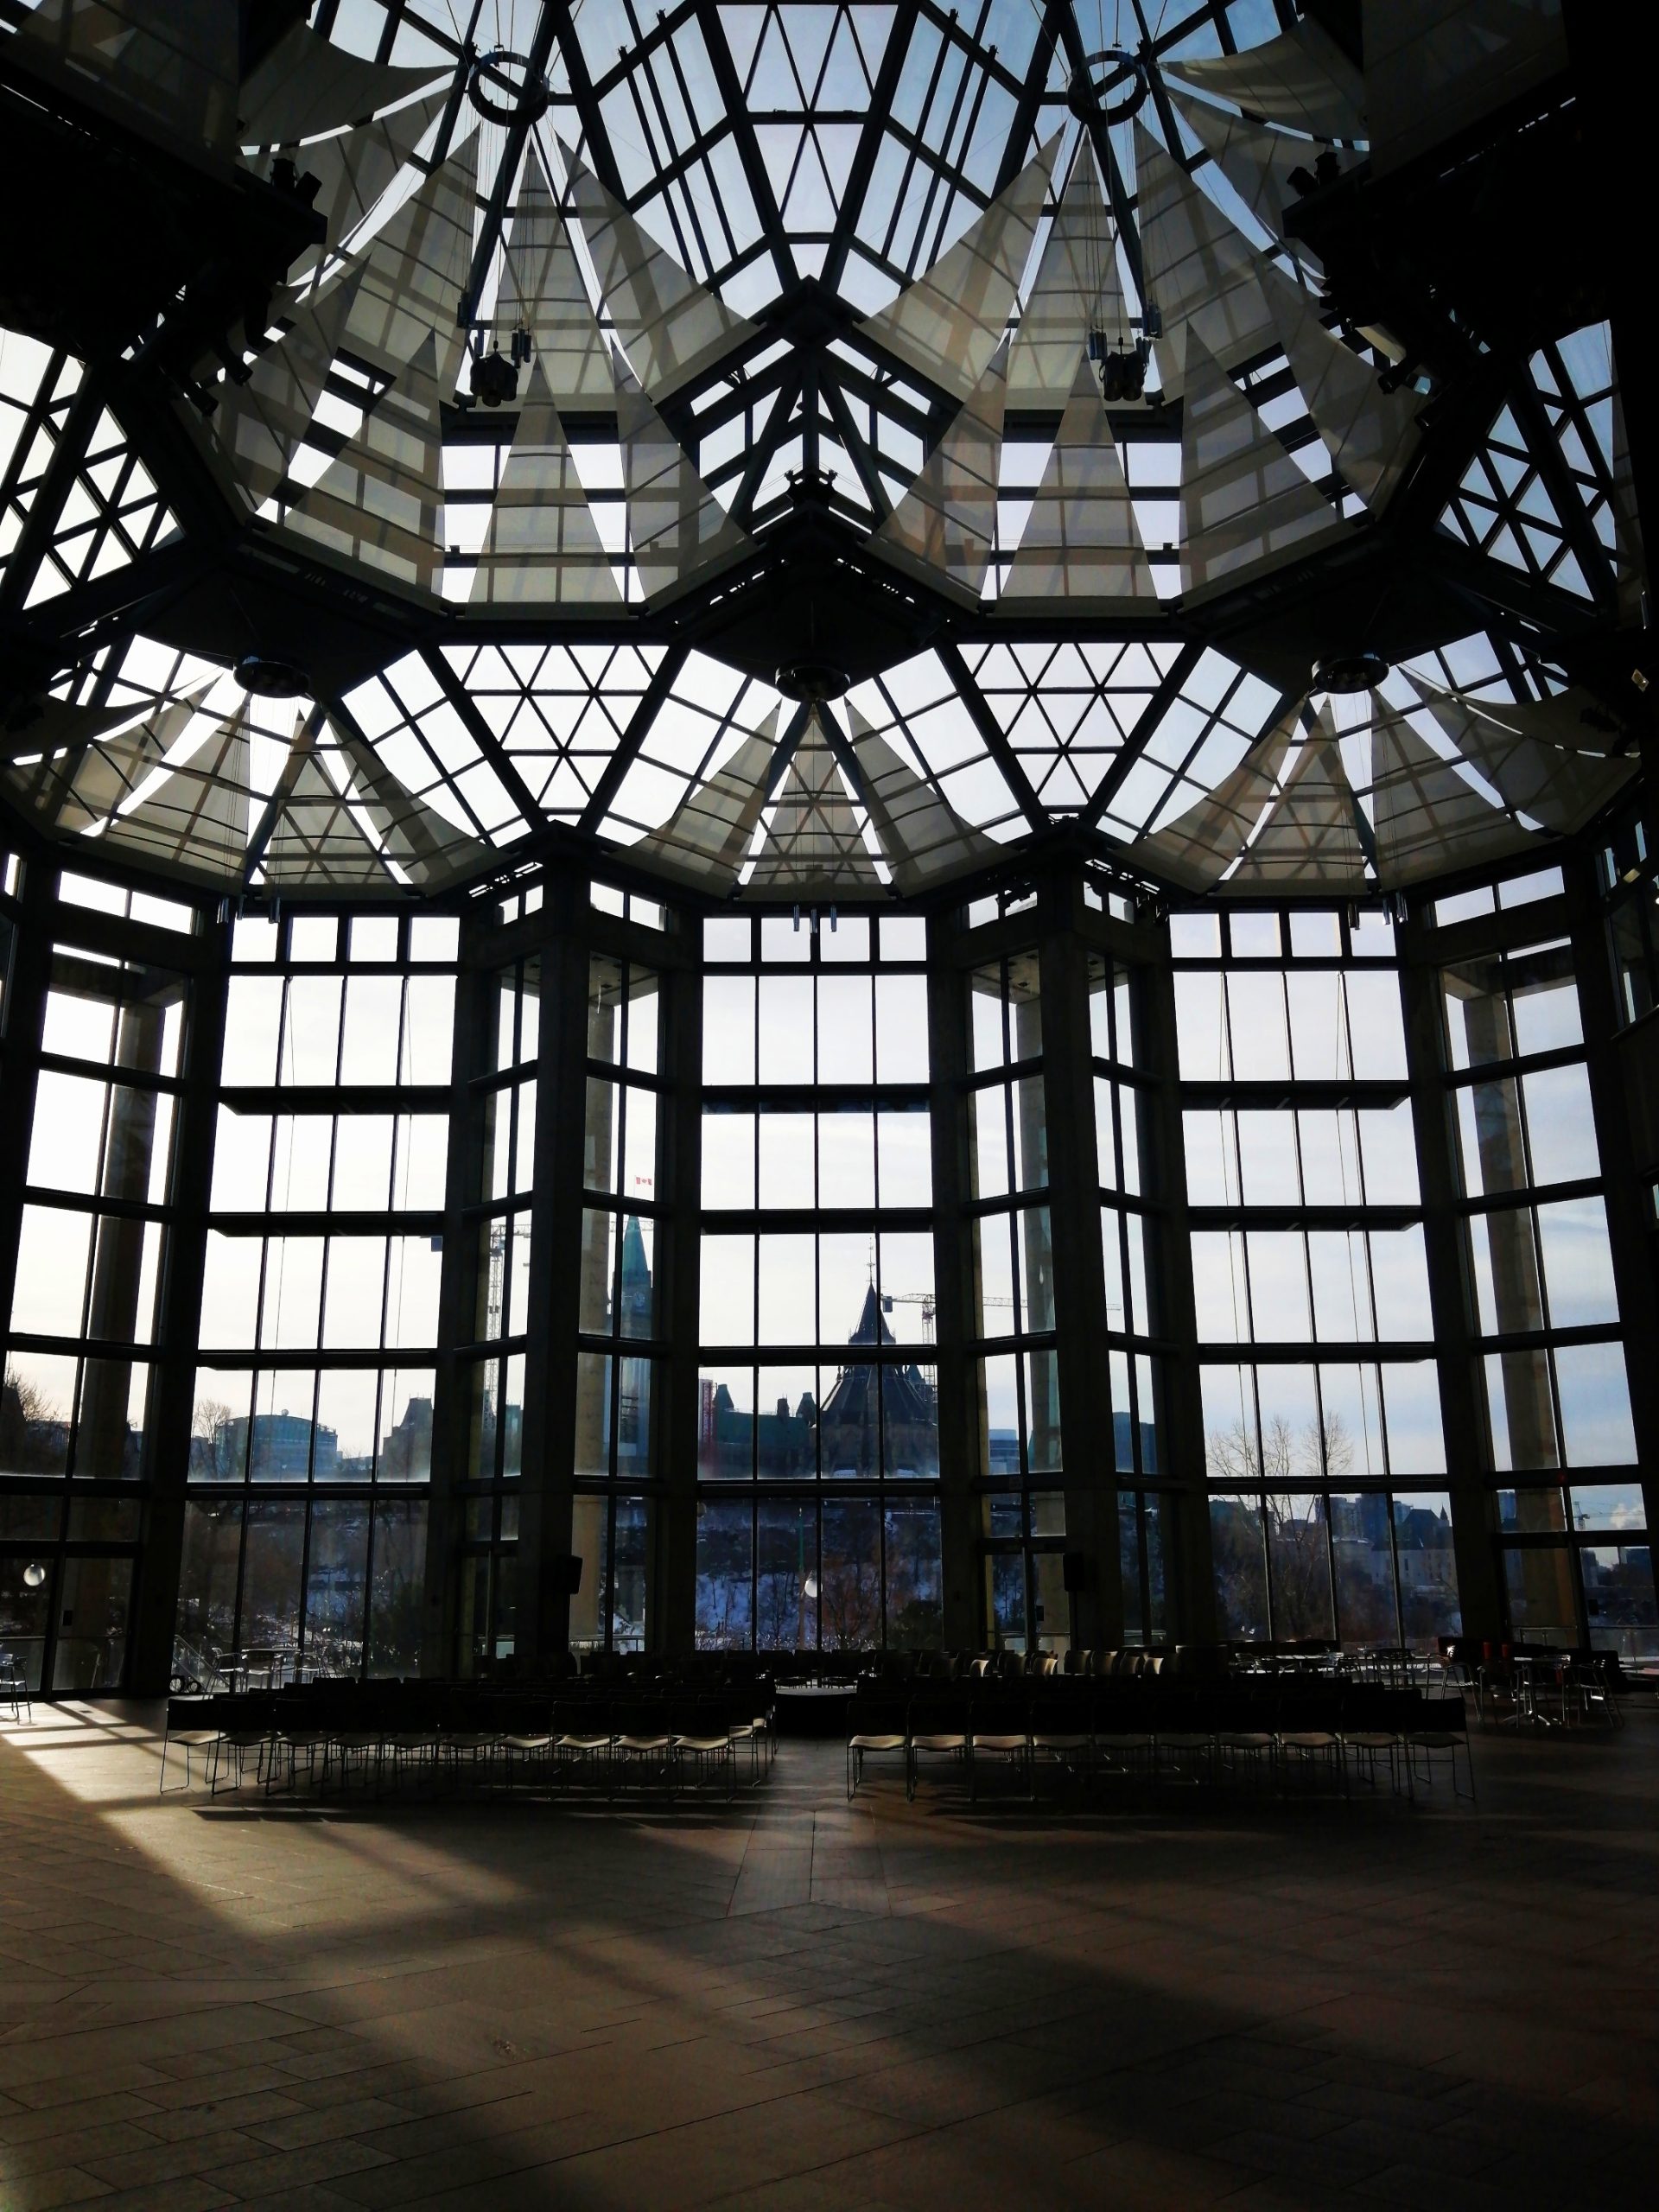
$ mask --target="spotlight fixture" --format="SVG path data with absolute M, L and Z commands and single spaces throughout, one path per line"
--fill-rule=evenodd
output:
M 1330 655 L 1313 664 L 1311 689 L 1340 695 L 1357 693 L 1379 685 L 1391 671 L 1389 662 L 1375 651 L 1363 650 L 1358 652 Z
M 776 671 L 775 685 L 785 696 L 803 703 L 819 704 L 843 695 L 852 680 L 846 671 L 826 662 L 807 658 L 783 664 Z
M 292 156 L 279 154 L 273 160 L 269 181 L 276 190 L 308 207 L 315 202 L 321 188 L 321 180 L 314 173 L 299 171 Z
M 1143 397 L 1151 340 L 1161 334 L 1161 325 L 1156 310 L 1149 306 L 1142 320 L 1141 334 L 1130 343 L 1121 343 L 1098 327 L 1091 327 L 1087 338 L 1087 354 L 1100 377 L 1103 400 L 1108 404 L 1138 402 Z
M 494 409 L 515 399 L 518 394 L 518 369 L 514 359 L 502 354 L 498 345 L 486 354 L 480 353 L 474 357 L 471 373 L 471 389 L 473 397 L 486 407 Z
M 292 661 L 251 652 L 238 662 L 233 671 L 235 679 L 250 695 L 276 698 L 290 698 L 308 695 L 311 686 L 307 672 Z

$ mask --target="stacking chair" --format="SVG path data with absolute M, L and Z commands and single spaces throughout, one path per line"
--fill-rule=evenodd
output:
M 1091 1693 L 1087 1680 L 1075 1678 L 1054 1683 L 1032 1700 L 1028 1713 L 1032 1792 L 1035 1795 L 1038 1764 L 1051 1765 L 1056 1771 L 1075 1778 L 1087 1772 L 1094 1756 Z
M 909 1758 L 907 1725 L 907 1701 L 904 1696 L 879 1692 L 857 1694 L 849 1702 L 846 1751 L 846 1782 L 848 1800 L 852 1801 L 861 1781 L 865 1759 L 868 1757 L 896 1756 L 903 1761 L 907 1785 L 909 1781 Z
M 665 1703 L 658 1698 L 617 1699 L 612 1708 L 613 1735 L 611 1744 L 613 1781 L 617 1775 L 631 1773 L 639 1776 L 642 1789 L 653 1777 L 671 1796 L 676 1781 L 675 1739 Z
M 944 1758 L 960 1767 L 966 1767 L 971 1756 L 966 1702 L 960 1695 L 919 1695 L 912 1700 L 908 1715 L 907 1799 L 914 1802 L 922 1758 Z
M 378 1789 L 385 1711 L 378 1689 L 371 1685 L 353 1693 L 349 1705 L 340 1705 L 325 1745 L 321 1786 L 326 1793 L 332 1779 L 337 1779 L 343 1792 L 349 1789 L 354 1774 Z
M 1217 1709 L 1217 1755 L 1221 1768 L 1230 1779 L 1245 1781 L 1253 1790 L 1265 1779 L 1270 1785 L 1277 1780 L 1277 1741 L 1271 1725 L 1272 1714 L 1246 1685 L 1230 1686 Z
M 435 1772 L 439 1757 L 439 1731 L 435 1713 L 425 1708 L 424 1702 L 407 1703 L 407 1685 L 404 1700 L 382 1743 L 377 1772 L 378 1783 L 389 1772 L 393 1785 L 406 1778 L 417 1783 Z
M 737 1747 L 747 1745 L 749 1754 L 749 1786 L 755 1786 L 760 1779 L 761 1758 L 765 1749 L 766 1723 L 754 1713 L 755 1699 L 744 1689 L 728 1689 L 724 1694 L 725 1725 L 735 1754 Z
M 0 1650 L 0 1703 L 10 1707 L 13 1722 L 32 1721 L 32 1695 L 25 1672 L 10 1652 Z
M 1135 1683 L 1119 1678 L 1097 1696 L 1095 1711 L 1094 1745 L 1102 1774 L 1121 1780 L 1145 1779 L 1152 1774 L 1155 1756 L 1155 1742 L 1148 1700 Z M 1118 1654 L 1118 1660 L 1140 1657 L 1138 1654 Z
M 711 1769 L 717 1776 L 723 1767 L 728 1799 L 734 1794 L 735 1745 L 727 1721 L 724 1698 L 717 1695 L 679 1699 L 668 1707 L 666 1724 L 672 1740 L 671 1746 L 675 1767 L 683 1771 L 688 1761 L 693 1765 L 699 1791 Z
M 588 1778 L 602 1778 L 608 1787 L 613 1740 L 608 1701 L 588 1697 L 555 1701 L 551 1720 L 555 1767 L 562 1780 L 568 1781 L 574 1771 L 585 1770 Z
M 327 1754 L 327 1732 L 323 1722 L 327 1717 L 311 1699 L 277 1693 L 274 1698 L 272 1725 L 264 1780 L 267 1795 L 283 1781 L 290 1791 L 295 1788 L 300 1767 L 303 1765 L 308 1782 L 316 1779 L 318 1753 Z
M 1195 1695 L 1170 1686 L 1160 1690 L 1154 1711 L 1154 1766 L 1159 1780 L 1195 1788 L 1212 1778 L 1217 1746 Z
M 1330 1695 L 1310 1696 L 1292 1692 L 1281 1697 L 1274 1730 L 1281 1784 L 1287 1784 L 1290 1775 L 1300 1772 L 1310 1780 L 1321 1769 L 1339 1783 L 1345 1795 L 1348 1789 L 1348 1770 L 1338 1725 L 1339 1710 Z
M 1356 1769 L 1363 1768 L 1370 1784 L 1375 1789 L 1378 1759 L 1387 1757 L 1392 1791 L 1398 1793 L 1400 1761 L 1407 1747 L 1402 1716 L 1415 1709 L 1416 1694 L 1367 1687 L 1349 1688 L 1343 1696 L 1338 1724 L 1344 1758 L 1351 1757 Z
M 168 1758 L 170 1751 L 183 1750 L 186 1777 L 179 1787 L 188 1790 L 191 1783 L 193 1754 L 199 1750 L 204 1754 L 204 1764 L 211 1771 L 213 1749 L 219 1740 L 221 1727 L 218 1715 L 221 1700 L 200 1696 L 172 1696 L 168 1698 L 164 1729 L 159 1790 L 165 1793 Z M 0 1678 L 0 1700 L 13 1699 L 14 1717 L 17 1717 L 16 1696 L 28 1700 L 27 1689 L 18 1692 Z
M 451 1700 L 441 1715 L 437 1738 L 437 1759 L 453 1783 L 459 1783 L 463 1776 L 488 1788 L 492 1781 L 495 1758 L 502 1744 L 501 1733 L 477 1700 Z
M 545 1702 L 525 1700 L 508 1707 L 503 1717 L 500 1741 L 504 1781 L 511 1792 L 516 1769 L 527 1777 L 535 1767 L 549 1768 L 551 1763 L 555 1739 L 550 1723 L 550 1709 Z
M 210 1787 L 212 1794 L 218 1794 L 221 1773 L 228 1766 L 234 1773 L 230 1787 L 239 1787 L 245 1777 L 248 1757 L 253 1758 L 256 1780 L 263 1780 L 271 1738 L 270 1700 L 267 1694 L 245 1693 L 226 1699 L 226 1718 L 213 1751 Z
M 1032 1747 L 1025 1695 L 981 1692 L 969 1702 L 968 1761 L 970 1800 L 976 1798 L 981 1760 L 1001 1760 L 1024 1778 L 1026 1796 L 1032 1795 Z
M 1467 1730 L 1466 1710 L 1461 1695 L 1427 1700 L 1413 1693 L 1414 1709 L 1405 1734 L 1408 1769 L 1414 1788 L 1418 1775 L 1432 1786 L 1436 1762 L 1443 1762 L 1450 1767 L 1455 1796 L 1466 1795 L 1471 1802 L 1478 1802 Z M 1458 1786 L 1458 1758 L 1461 1753 L 1469 1783 L 1466 1794 Z

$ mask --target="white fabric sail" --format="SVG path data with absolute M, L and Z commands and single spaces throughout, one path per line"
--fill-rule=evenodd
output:
M 1147 289 L 1161 318 L 1164 335 L 1154 343 L 1165 397 L 1179 397 L 1184 383 L 1183 332 L 1194 332 L 1214 359 L 1225 369 L 1278 349 L 1281 341 L 1261 277 L 1268 264 L 1138 121 L 1134 126 L 1139 189 L 1138 209 Z
M 752 542 L 729 518 L 696 472 L 686 453 L 626 367 L 619 365 L 616 404 L 630 546 L 644 598 L 652 602 L 712 565 L 742 556 Z
M 264 880 L 275 888 L 359 890 L 391 888 L 396 882 L 376 840 L 346 795 L 331 779 L 315 753 L 307 752 L 296 764 L 261 861 Z
M 1421 439 L 1416 420 L 1422 397 L 1409 387 L 1384 392 L 1377 372 L 1321 323 L 1308 296 L 1275 269 L 1263 269 L 1262 278 L 1282 346 L 1316 429 L 1345 482 L 1374 512 L 1384 507 L 1417 452 Z
M 1138 528 L 1128 489 L 1092 365 L 1085 358 L 1076 371 L 1072 392 L 1001 594 L 1004 601 L 1039 598 L 1075 604 L 1156 599 L 1156 587 Z
M 1351 529 L 1221 370 L 1193 333 L 1185 340 L 1186 394 L 1182 422 L 1181 569 L 1184 594 L 1236 581 L 1242 574 L 1302 554 L 1313 545 Z
M 1173 82 L 1166 87 L 1172 105 L 1184 124 L 1206 150 L 1243 203 L 1263 228 L 1285 243 L 1299 262 L 1317 270 L 1321 266 L 1318 257 L 1303 240 L 1287 235 L 1285 209 L 1295 205 L 1299 196 L 1289 178 L 1294 168 L 1311 169 L 1316 151 L 1304 139 L 1271 130 L 1187 93 Z
M 463 343 L 455 321 L 456 308 L 470 272 L 476 208 L 477 134 L 474 132 L 385 223 L 361 251 L 323 264 L 295 297 L 289 314 L 321 301 L 334 284 L 356 279 L 352 307 L 341 332 L 341 346 L 392 374 L 415 356 L 429 339 L 435 340 L 435 375 L 447 388 Z
M 1091 147 L 1082 139 L 1022 307 L 1007 369 L 1007 400 L 1011 407 L 1066 407 L 1091 328 L 1099 327 L 1112 344 L 1125 347 L 1132 340 L 1117 264 L 1116 231 L 1102 191 Z
M 7 741 L 7 785 L 13 800 L 60 830 L 85 830 L 103 821 L 132 795 L 182 735 L 197 710 L 201 696 L 219 677 L 214 670 L 164 703 L 96 709 L 47 698 L 40 713 Z
M 386 852 L 420 888 L 437 889 L 478 866 L 488 856 L 486 847 L 410 792 L 370 746 L 343 729 L 334 733 L 349 772 L 349 779 Z
M 209 423 L 209 434 L 231 466 L 233 475 L 255 509 L 264 505 L 289 473 L 296 454 L 313 420 L 357 294 L 354 276 L 324 296 L 317 305 L 299 310 L 286 334 L 251 362 L 250 380 L 241 386 L 226 381 L 219 392 L 219 404 Z
M 1346 773 L 1328 710 L 1319 713 L 1316 734 L 1304 734 L 1282 771 L 1278 792 L 1228 881 L 1233 887 L 1358 893 L 1369 887 L 1366 854 L 1359 832 L 1357 801 Z
M 527 387 L 475 571 L 470 598 L 474 607 L 523 607 L 562 605 L 620 605 L 620 594 L 546 385 L 539 356 L 531 363 Z
M 1154 871 L 1188 888 L 1205 889 L 1217 882 L 1236 859 L 1273 799 L 1288 747 L 1300 734 L 1298 710 L 1294 708 L 1258 740 L 1237 766 L 1195 805 L 1135 842 L 1131 850 Z
M 1320 138 L 1352 140 L 1366 138 L 1365 79 L 1333 39 L 1313 19 L 1306 16 L 1277 38 L 1236 54 L 1197 58 L 1173 57 L 1164 67 L 1188 84 L 1234 103 L 1250 116 Z
M 609 347 L 600 329 L 569 233 L 532 137 L 527 148 L 511 228 L 506 241 L 494 319 L 496 333 L 505 351 L 514 329 L 527 331 L 548 398 L 556 405 L 579 404 L 604 409 L 612 405 L 614 388 Z
M 755 326 L 733 311 L 686 271 L 573 155 L 569 156 L 572 198 L 594 264 L 601 293 L 621 345 L 645 394 L 660 401 L 739 346 L 759 337 Z
M 893 874 L 894 887 L 901 893 L 915 891 L 992 856 L 997 849 L 993 841 L 963 820 L 940 795 L 849 702 L 846 709 L 852 746 L 875 836 Z
M 238 135 L 241 145 L 267 148 L 289 145 L 365 124 L 407 101 L 448 71 L 429 65 L 410 67 L 385 65 L 355 54 L 300 22 L 290 28 L 243 82 L 238 97 Z
M 416 100 L 386 116 L 322 140 L 289 149 L 300 174 L 315 175 L 320 188 L 313 206 L 325 221 L 324 242 L 305 247 L 289 267 L 289 284 L 297 284 L 367 221 L 391 185 L 432 129 L 446 104 L 447 90 L 441 86 L 427 98 Z M 269 149 L 260 149 L 251 164 L 262 175 L 268 173 L 272 156 Z
M 870 538 L 874 548 L 904 565 L 924 570 L 934 582 L 944 580 L 976 601 L 984 588 L 995 542 L 998 473 L 1005 412 L 1007 346 L 996 354 L 903 499 Z
M 1427 686 L 1402 670 L 1400 675 L 1445 735 L 1512 808 L 1563 836 L 1573 833 L 1602 808 L 1636 772 L 1640 759 L 1628 756 L 1601 757 L 1586 750 L 1567 751 L 1548 741 L 1536 725 L 1550 723 L 1523 704 L 1484 705 Z
M 763 816 L 766 827 L 747 876 L 746 889 L 754 897 L 870 893 L 880 889 L 880 876 L 863 837 L 862 809 L 850 799 L 835 753 L 816 710 L 787 766 L 769 810 Z
M 170 768 L 165 779 L 135 804 L 108 820 L 99 843 L 219 882 L 239 880 L 249 839 L 251 809 L 250 746 L 245 708 L 226 720 L 189 759 Z
M 1040 215 L 1061 134 L 1057 132 L 958 240 L 885 309 L 861 323 L 861 332 L 886 352 L 943 390 L 965 400 L 978 385 L 1002 340 Z
M 437 588 L 442 550 L 440 538 L 442 437 L 438 388 L 433 370 L 436 343 L 431 336 L 316 482 L 286 512 L 285 527 L 315 544 L 406 586 L 430 593 Z
M 1375 717 L 1370 734 L 1372 783 L 1369 792 L 1380 881 L 1386 889 L 1400 887 L 1459 868 L 1485 863 L 1537 844 L 1539 839 L 1503 808 L 1494 805 L 1413 730 L 1408 711 L 1395 708 L 1378 692 L 1371 693 Z
M 778 710 L 773 709 L 758 732 L 747 737 L 721 767 L 692 788 L 669 821 L 634 847 L 635 857 L 693 887 L 706 890 L 711 880 L 726 888 L 735 884 L 766 803 L 777 741 Z

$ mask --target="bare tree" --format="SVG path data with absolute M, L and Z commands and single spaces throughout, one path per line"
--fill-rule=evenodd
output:
M 192 1422 L 192 1472 L 209 1478 L 222 1477 L 232 1471 L 228 1465 L 229 1451 L 227 1431 L 234 1417 L 230 1405 L 218 1399 L 204 1398 L 196 1402 Z

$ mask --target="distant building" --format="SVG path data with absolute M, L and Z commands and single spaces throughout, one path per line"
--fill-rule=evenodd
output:
M 245 1450 L 251 1479 L 304 1481 L 309 1472 L 320 1482 L 335 1478 L 339 1464 L 338 1432 L 284 1409 L 280 1412 L 232 1418 L 222 1424 L 229 1465 L 240 1469 Z
M 727 1383 L 703 1379 L 699 1411 L 698 1462 L 702 1478 L 745 1478 L 756 1465 L 761 1478 L 810 1478 L 819 1468 L 825 1477 L 876 1478 L 885 1463 L 887 1476 L 933 1479 L 939 1473 L 938 1395 L 916 1363 L 857 1358 L 858 1352 L 897 1347 L 872 1286 L 848 1345 L 854 1357 L 840 1369 L 822 1407 L 804 1390 L 792 1406 L 785 1396 L 753 1414 L 737 1407 Z

